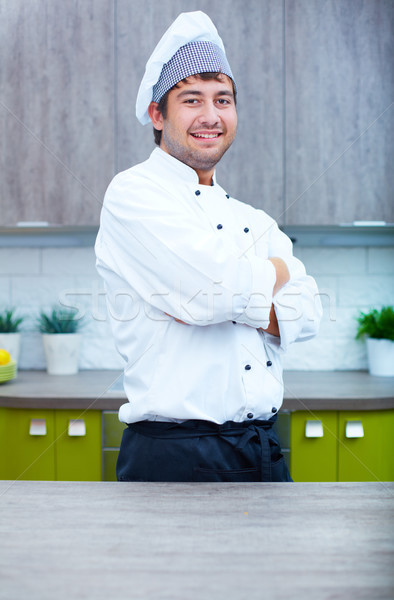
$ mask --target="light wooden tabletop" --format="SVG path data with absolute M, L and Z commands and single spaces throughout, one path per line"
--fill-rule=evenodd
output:
M 2 538 L 0 553 L 0 598 L 10 600 L 61 600 L 65 599 L 146 600 L 202 600 L 324 599 L 391 600 L 394 596 L 394 483 L 345 483 L 197 484 L 22 482 L 0 481 L 0 523 Z

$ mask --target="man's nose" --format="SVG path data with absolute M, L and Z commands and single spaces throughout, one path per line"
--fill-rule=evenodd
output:
M 198 119 L 201 124 L 206 124 L 212 126 L 219 122 L 218 109 L 214 103 L 209 102 L 204 104 L 199 115 Z

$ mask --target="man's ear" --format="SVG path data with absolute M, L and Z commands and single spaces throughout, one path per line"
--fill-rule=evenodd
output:
M 154 102 L 151 102 L 148 108 L 148 113 L 153 125 L 153 127 L 157 130 L 161 131 L 163 128 L 163 117 L 161 112 L 158 107 L 158 103 Z

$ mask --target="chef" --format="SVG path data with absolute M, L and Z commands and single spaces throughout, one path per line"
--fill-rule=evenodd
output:
M 292 253 L 292 243 L 269 215 L 233 198 L 216 180 L 215 166 L 233 142 L 237 129 L 236 85 L 221 38 L 209 17 L 199 11 L 180 14 L 159 42 L 148 61 L 137 97 L 136 114 L 142 124 L 153 124 L 156 147 L 146 161 L 117 175 L 106 191 L 96 245 L 97 268 L 104 281 L 110 322 L 118 350 L 125 360 L 124 387 L 129 401 L 120 408 L 119 419 L 126 424 L 116 468 L 119 481 L 203 481 L 214 482 L 291 481 L 273 426 L 283 399 L 281 356 L 290 344 L 315 337 L 322 312 L 315 283 Z M 239 178 L 253 177 L 246 164 L 239 164 Z

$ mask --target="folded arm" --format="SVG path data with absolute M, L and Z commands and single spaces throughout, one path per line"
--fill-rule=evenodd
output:
M 265 256 L 245 255 L 229 236 L 218 235 L 217 228 L 210 230 L 201 214 L 192 214 L 195 209 L 187 197 L 183 203 L 161 189 L 147 194 L 146 182 L 133 179 L 132 184 L 122 181 L 122 177 L 112 184 L 107 192 L 102 213 L 100 229 L 96 244 L 97 265 L 105 277 L 105 268 L 113 271 L 137 292 L 140 298 L 154 308 L 189 324 L 200 326 L 210 325 L 233 320 L 256 328 L 268 326 L 273 290 L 276 279 L 275 266 Z
M 191 214 L 194 209 L 188 200 L 183 204 L 161 189 L 147 189 L 146 179 L 133 178 L 132 182 L 121 176 L 117 177 L 107 192 L 103 210 L 100 231 L 96 245 L 98 267 L 115 271 L 147 304 L 187 324 L 203 326 L 232 320 L 262 330 L 268 336 L 279 336 L 288 343 L 303 335 L 303 325 L 289 328 L 287 322 L 289 312 L 295 303 L 302 307 L 317 290 L 312 278 L 307 278 L 303 264 L 292 256 L 292 243 L 278 228 L 273 220 L 260 211 L 254 211 L 252 218 L 257 222 L 255 241 L 248 252 L 243 253 L 230 237 L 217 235 L 216 230 L 209 231 L 201 217 Z M 302 298 L 301 303 L 293 298 L 298 292 Z M 291 292 L 291 299 L 283 295 Z

